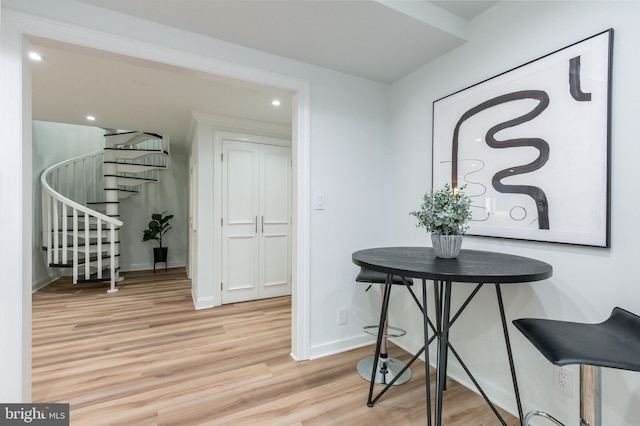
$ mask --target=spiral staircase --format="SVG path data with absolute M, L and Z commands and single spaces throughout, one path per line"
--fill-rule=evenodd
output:
M 109 293 L 117 293 L 116 282 L 120 281 L 119 272 L 120 242 L 119 231 L 123 224 L 119 214 L 120 200 L 139 193 L 141 186 L 159 181 L 160 172 L 168 167 L 170 151 L 168 137 L 139 131 L 127 132 L 106 130 L 104 149 L 56 164 L 46 169 L 41 175 L 42 191 L 42 239 L 48 267 L 62 268 L 73 277 L 73 283 L 100 282 L 110 282 Z

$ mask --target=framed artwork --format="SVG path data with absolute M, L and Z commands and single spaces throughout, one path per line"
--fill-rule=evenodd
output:
M 609 29 L 433 102 L 433 189 L 437 190 L 448 183 L 455 189 L 464 186 L 464 191 L 472 200 L 472 218 L 467 234 L 602 247 L 610 247 L 610 144 L 611 70 L 613 30 Z

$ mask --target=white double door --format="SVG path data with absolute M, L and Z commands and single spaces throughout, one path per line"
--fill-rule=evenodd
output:
M 222 245 L 222 304 L 282 296 L 291 294 L 291 148 L 231 140 L 223 140 L 222 175 Z

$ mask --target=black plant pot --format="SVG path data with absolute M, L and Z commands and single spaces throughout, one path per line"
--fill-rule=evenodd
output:
M 155 272 L 155 264 L 158 263 L 165 263 L 165 271 L 167 271 L 167 263 L 168 247 L 157 247 L 153 249 L 154 251 L 154 274 Z

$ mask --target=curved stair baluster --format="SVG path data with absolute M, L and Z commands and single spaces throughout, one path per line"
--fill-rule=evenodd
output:
M 118 292 L 115 286 L 116 276 L 116 251 L 112 249 L 116 242 L 116 230 L 124 224 L 119 220 L 105 215 L 69 198 L 70 192 L 66 180 L 70 178 L 82 182 L 86 182 L 86 177 L 94 172 L 97 159 L 102 157 L 102 150 L 62 162 L 46 169 L 41 176 L 42 189 L 43 235 L 44 248 L 47 253 L 47 265 L 51 267 L 72 268 L 74 283 L 93 280 L 110 281 L 110 293 Z M 95 264 L 101 266 L 104 259 L 109 265 L 108 275 L 103 272 L 102 268 L 91 268 Z M 60 184 L 64 176 L 66 184 Z

